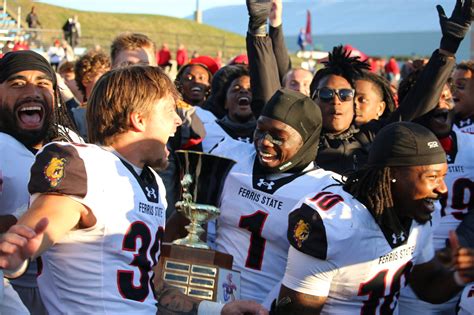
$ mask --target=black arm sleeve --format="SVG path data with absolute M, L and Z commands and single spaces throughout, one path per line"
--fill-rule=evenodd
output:
M 455 59 L 441 54 L 436 50 L 432 55 L 428 63 L 423 70 L 414 86 L 401 102 L 399 107 L 390 116 L 386 124 L 398 121 L 410 121 L 416 118 L 420 117 L 434 109 L 437 105 L 444 86 L 447 82 L 455 65 Z
M 269 26 L 269 35 L 271 39 L 273 47 L 273 50 L 277 65 L 278 69 L 279 77 L 281 83 L 283 84 L 283 78 L 286 74 L 292 68 L 291 60 L 289 57 L 288 52 L 284 38 L 284 35 L 282 25 L 275 27 Z
M 265 104 L 277 90 L 281 87 L 276 59 L 273 50 L 273 46 L 269 36 L 253 36 L 247 32 L 246 42 L 247 46 L 247 52 L 249 60 L 249 67 L 251 83 L 252 97 L 252 111 L 257 119 L 260 114 L 262 109 Z

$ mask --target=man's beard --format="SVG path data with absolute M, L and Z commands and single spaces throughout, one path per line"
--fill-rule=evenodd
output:
M 26 130 L 19 127 L 17 116 L 15 114 L 16 110 L 22 103 L 17 102 L 12 111 L 8 105 L 2 104 L 0 106 L 0 131 L 10 135 L 24 145 L 29 148 L 33 147 L 45 141 L 45 140 L 53 131 L 54 125 L 51 123 L 53 114 L 50 108 L 47 104 L 43 104 L 44 112 L 43 126 L 39 129 L 33 130 Z

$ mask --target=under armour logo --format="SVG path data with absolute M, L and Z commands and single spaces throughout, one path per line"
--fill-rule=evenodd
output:
M 467 119 L 465 120 L 461 120 L 459 123 L 460 127 L 465 127 L 463 126 L 471 125 L 471 119 Z
M 241 142 L 248 143 L 250 143 L 250 138 L 248 137 L 238 137 L 237 140 Z
M 437 141 L 430 141 L 432 142 L 428 142 L 427 144 L 430 149 L 437 148 L 439 147 L 439 145 Z
M 395 233 L 392 234 L 393 244 L 397 244 L 398 242 L 398 241 L 402 242 L 406 239 L 405 238 L 404 232 L 401 232 L 400 235 L 398 235 Z
M 264 179 L 259 179 L 259 183 L 258 181 L 257 186 L 259 187 L 263 186 L 262 185 L 267 187 L 267 190 L 272 190 L 272 188 L 275 183 L 273 181 L 267 182 L 266 183 Z
M 148 198 L 152 198 L 153 196 L 153 199 L 157 199 L 157 196 L 154 188 L 145 187 L 146 193 Z

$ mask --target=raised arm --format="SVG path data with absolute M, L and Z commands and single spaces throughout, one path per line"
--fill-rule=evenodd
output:
M 249 60 L 249 68 L 251 81 L 252 99 L 252 110 L 257 119 L 264 105 L 281 86 L 279 72 L 277 62 L 273 50 L 273 46 L 270 38 L 267 34 L 266 28 L 268 19 L 272 5 L 272 0 L 246 0 L 249 17 L 249 25 L 246 39 L 247 47 L 247 52 Z
M 435 51 L 420 75 L 415 85 L 401 102 L 399 108 L 389 117 L 389 122 L 400 121 L 410 121 L 427 113 L 436 107 L 444 86 L 447 82 L 450 75 L 455 64 L 455 60 L 454 56 L 462 40 L 469 31 L 470 26 L 473 15 L 473 4 L 472 0 L 457 0 L 456 5 L 450 17 L 447 18 L 443 9 L 439 4 L 437 7 L 442 34 L 439 50 Z
M 271 40 L 276 61 L 278 69 L 279 77 L 280 81 L 283 86 L 283 77 L 290 71 L 292 66 L 290 58 L 288 54 L 288 50 L 285 42 L 282 24 L 282 0 L 272 0 L 272 7 L 270 12 L 269 21 L 270 26 L 269 29 L 269 35 Z

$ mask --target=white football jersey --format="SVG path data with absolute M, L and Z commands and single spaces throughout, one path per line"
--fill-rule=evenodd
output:
M 28 185 L 30 175 L 30 168 L 34 161 L 34 153 L 29 150 L 21 143 L 11 136 L 0 132 L 0 179 L 2 183 L 0 187 L 0 215 L 13 215 L 19 209 L 27 209 L 29 200 Z
M 474 117 L 469 117 L 465 119 L 457 119 L 455 120 L 455 124 L 453 127 L 454 131 L 456 129 L 458 129 L 463 132 L 472 133 L 474 133 Z
M 164 186 L 160 178 L 151 168 L 145 167 L 139 176 L 134 167 L 107 150 L 95 145 L 76 145 L 60 143 L 50 143 L 38 153 L 31 171 L 31 180 L 28 188 L 32 194 L 32 202 L 42 193 L 52 192 L 67 195 L 86 206 L 94 215 L 97 221 L 91 228 L 72 230 L 43 254 L 43 266 L 38 282 L 44 304 L 50 314 L 155 314 L 157 310 L 151 282 L 152 276 L 152 268 L 157 262 L 159 256 L 161 240 L 164 232 L 166 206 Z
M 474 150 L 474 134 L 466 133 L 454 127 L 451 135 L 452 143 L 450 152 L 447 152 L 448 171 L 445 180 L 448 189 L 448 193 L 441 199 L 441 208 L 440 213 L 435 213 L 433 221 L 434 225 L 433 236 L 434 249 L 438 250 L 446 247 L 446 243 L 449 238 L 449 231 L 455 230 L 461 222 L 468 209 L 474 207 L 474 157 L 472 153 Z M 400 297 L 400 308 L 404 315 L 414 315 L 422 313 L 427 314 L 452 314 L 455 310 L 459 295 L 442 304 L 433 304 L 420 300 L 415 294 L 409 286 L 402 290 Z
M 237 161 L 226 179 L 221 197 L 221 214 L 218 219 L 216 244 L 217 250 L 231 254 L 234 258 L 233 269 L 241 272 L 241 298 L 261 302 L 275 285 L 282 278 L 285 268 L 289 244 L 286 235 L 288 223 L 288 214 L 301 197 L 314 190 L 322 182 L 328 182 L 330 178 L 341 176 L 317 168 L 312 164 L 304 171 L 298 174 L 282 174 L 278 176 L 268 177 L 260 176 L 254 172 L 254 163 L 258 163 L 253 145 L 242 143 L 229 148 L 218 148 L 213 154 L 224 155 Z
M 474 314 L 474 283 L 469 283 L 469 284 L 465 286 L 464 290 L 462 291 L 461 296 L 459 303 L 459 310 L 457 314 L 460 315 L 470 315 Z
M 29 150 L 21 143 L 13 137 L 0 131 L 0 215 L 13 215 L 18 219 L 28 208 L 30 196 L 28 190 L 28 184 L 30 177 L 30 168 L 34 161 L 35 156 L 33 152 Z M 31 262 L 29 267 L 25 274 L 21 277 L 10 282 L 23 287 L 33 288 L 37 288 L 36 279 L 37 269 L 36 260 Z
M 237 141 L 237 143 L 241 142 L 249 144 L 252 143 L 253 139 L 246 137 L 240 137 L 234 138 L 229 134 L 215 121 L 214 122 L 208 123 L 204 125 L 206 130 L 206 135 L 202 142 L 203 152 L 207 153 L 213 151 L 221 143 L 225 141 L 227 142 Z
M 400 289 L 405 286 L 407 277 L 414 265 L 428 262 L 434 255 L 431 238 L 431 229 L 429 223 L 421 225 L 413 221 L 407 236 L 402 230 L 397 233 L 381 229 L 365 206 L 343 190 L 341 185 L 325 189 L 321 186 L 299 203 L 289 216 L 288 236 L 291 246 L 289 251 L 287 268 L 283 280 L 283 285 L 295 291 L 316 296 L 328 296 L 321 314 L 398 314 L 397 300 Z
M 455 230 L 462 220 L 468 209 L 474 207 L 474 134 L 460 132 L 459 129 L 455 129 L 451 135 L 452 141 L 452 151 L 447 153 L 448 171 L 445 181 L 448 189 L 448 195 L 441 200 L 442 208 L 439 224 L 434 231 L 434 245 L 436 250 L 446 247 L 446 242 L 450 230 Z
M 197 115 L 205 127 L 206 124 L 214 122 L 216 119 L 215 115 L 210 111 L 202 108 L 203 107 L 198 106 L 194 106 L 196 115 Z
M 204 125 L 206 132 L 206 134 L 202 142 L 202 144 L 203 152 L 207 153 L 214 149 L 219 143 L 230 137 L 221 127 L 216 121 L 214 121 L 204 124 Z

